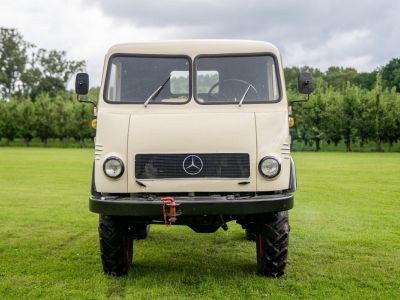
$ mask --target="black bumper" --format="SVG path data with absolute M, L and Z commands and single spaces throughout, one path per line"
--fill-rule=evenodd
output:
M 224 197 L 175 197 L 177 216 L 220 215 L 231 215 L 238 216 L 290 210 L 293 206 L 293 195 L 289 194 L 278 194 L 276 195 L 266 195 L 251 197 L 232 198 Z M 150 200 L 143 198 L 108 196 L 92 197 L 89 200 L 90 211 L 101 214 L 109 215 L 130 216 L 162 216 L 163 212 L 161 198 L 154 198 Z

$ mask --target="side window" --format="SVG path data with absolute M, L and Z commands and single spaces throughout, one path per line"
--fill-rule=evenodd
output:
M 170 93 L 176 95 L 187 95 L 189 92 L 189 72 L 187 71 L 172 71 L 170 74 Z
M 196 78 L 197 92 L 198 94 L 203 93 L 208 93 L 213 86 L 217 83 L 219 82 L 219 72 L 214 70 L 205 71 L 197 71 Z M 217 86 L 212 90 L 212 94 L 217 94 L 219 91 L 219 86 Z
M 268 66 L 268 83 L 269 99 L 275 100 L 279 98 L 279 93 L 277 81 L 275 65 L 276 64 L 272 63 Z
M 121 64 L 117 61 L 116 61 L 112 63 L 111 67 L 110 76 L 108 84 L 108 96 L 107 98 L 111 101 L 120 101 L 120 97 L 121 77 Z

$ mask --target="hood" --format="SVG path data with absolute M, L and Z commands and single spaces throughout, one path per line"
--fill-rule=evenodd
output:
M 130 116 L 127 154 L 128 168 L 128 192 L 191 192 L 256 191 L 256 125 L 254 113 L 241 113 L 192 113 L 170 114 L 134 114 Z M 248 169 L 243 168 L 242 164 L 248 164 Z M 144 185 L 139 184 L 136 180 L 140 181 Z M 198 173 L 200 166 L 202 170 Z M 232 169 L 227 169 L 230 165 Z

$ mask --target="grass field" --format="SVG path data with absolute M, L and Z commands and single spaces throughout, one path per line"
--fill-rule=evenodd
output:
M 245 240 L 241 227 L 229 222 L 230 230 L 225 232 L 220 229 L 216 234 L 196 234 L 186 227 L 153 226 L 148 240 L 135 242 L 134 267 L 127 278 L 114 278 L 102 274 L 98 248 L 97 215 L 88 212 L 87 200 L 93 152 L 89 149 L 0 148 L 0 299 L 33 299 L 37 298 L 60 299 L 136 298 L 141 299 L 298 299 L 305 298 L 328 299 L 400 299 L 400 154 L 334 153 L 295 153 L 300 188 L 295 195 L 295 208 L 290 212 L 291 230 L 289 261 L 286 275 L 279 279 L 262 278 L 255 274 L 255 244 Z

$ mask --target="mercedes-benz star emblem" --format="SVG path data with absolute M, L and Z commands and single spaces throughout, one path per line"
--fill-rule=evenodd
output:
M 192 175 L 196 175 L 200 173 L 202 171 L 203 167 L 203 162 L 201 158 L 199 156 L 195 155 L 188 155 L 183 161 L 183 169 L 187 174 Z

